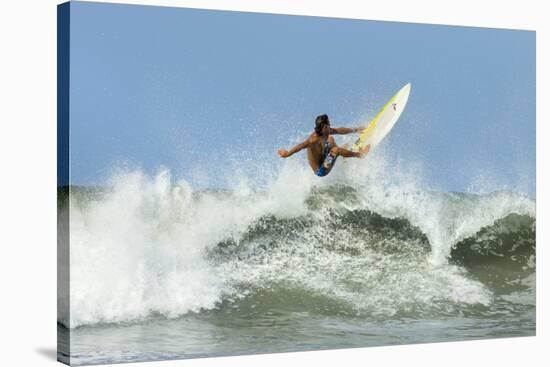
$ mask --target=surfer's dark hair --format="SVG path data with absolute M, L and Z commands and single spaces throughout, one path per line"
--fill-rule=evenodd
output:
M 315 131 L 317 135 L 322 135 L 322 131 L 324 126 L 326 125 L 330 125 L 330 121 L 329 120 L 328 115 L 324 114 L 317 116 L 315 122 Z

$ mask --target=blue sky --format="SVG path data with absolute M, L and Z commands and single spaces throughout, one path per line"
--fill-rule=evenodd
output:
M 423 165 L 428 181 L 446 190 L 464 191 L 483 175 L 500 186 L 535 195 L 535 32 L 506 30 L 217 11 L 162 7 L 73 2 L 71 9 L 71 184 L 101 184 L 117 166 L 138 167 L 153 175 L 161 167 L 169 168 L 176 177 L 187 178 L 196 167 L 207 167 L 212 173 L 223 170 L 229 159 L 239 158 L 243 164 L 280 165 L 275 149 L 288 147 L 311 130 L 315 116 L 327 112 L 335 125 L 346 126 L 354 125 L 366 116 L 372 117 L 380 106 L 408 81 L 413 85 L 407 109 L 384 144 L 394 157 Z M 307 159 L 305 155 L 291 159 Z

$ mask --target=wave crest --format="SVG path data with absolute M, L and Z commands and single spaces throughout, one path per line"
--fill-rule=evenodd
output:
M 172 182 L 169 172 L 164 171 L 152 179 L 139 171 L 115 176 L 108 187 L 93 189 L 71 187 L 68 200 L 61 193 L 59 203 L 60 212 L 70 211 L 70 262 L 71 266 L 70 319 L 63 318 L 70 314 L 61 308 L 57 319 L 69 328 L 92 324 L 140 320 L 155 314 L 171 317 L 218 308 L 223 304 L 280 288 L 289 294 L 298 290 L 315 297 L 322 297 L 355 312 L 382 315 L 412 312 L 450 312 L 449 308 L 491 303 L 492 292 L 485 284 L 470 276 L 462 266 L 497 257 L 504 252 L 512 257 L 532 254 L 534 247 L 534 201 L 521 195 L 507 192 L 473 195 L 424 191 L 408 186 L 381 184 L 352 184 L 341 176 L 342 184 L 311 179 L 311 173 L 289 163 L 272 183 L 260 190 L 254 190 L 241 181 L 233 190 L 195 191 L 187 181 Z M 305 178 L 296 188 L 296 176 Z

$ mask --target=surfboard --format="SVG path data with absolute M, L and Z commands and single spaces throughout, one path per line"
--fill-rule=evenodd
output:
M 378 113 L 370 122 L 360 134 L 359 138 L 354 143 L 351 150 L 357 152 L 370 144 L 370 151 L 383 140 L 397 122 L 405 107 L 411 90 L 411 85 L 409 82 L 397 92 L 382 108 Z

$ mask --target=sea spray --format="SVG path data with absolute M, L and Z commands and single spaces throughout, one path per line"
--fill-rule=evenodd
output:
M 341 160 L 327 179 L 318 179 L 306 166 L 295 161 L 286 161 L 276 176 L 263 187 L 252 187 L 246 177 L 234 180 L 235 187 L 196 191 L 186 180 L 174 181 L 167 169 L 152 177 L 138 171 L 117 173 L 104 188 L 92 194 L 83 189 L 72 189 L 70 202 L 71 246 L 71 318 L 60 322 L 69 327 L 102 323 L 134 322 L 156 315 L 172 318 L 194 312 L 200 312 L 254 299 L 253 304 L 259 303 L 258 295 L 274 300 L 286 300 L 287 308 L 304 297 L 311 301 L 295 304 L 310 310 L 376 317 L 423 315 L 428 316 L 452 314 L 467 307 L 488 306 L 492 301 L 492 290 L 470 275 L 462 265 L 449 262 L 451 251 L 457 244 L 511 214 L 534 218 L 534 201 L 524 196 L 507 192 L 497 192 L 486 195 L 472 195 L 427 191 L 414 177 L 421 176 L 391 170 L 384 160 Z M 288 298 L 290 294 L 302 294 L 297 298 Z

